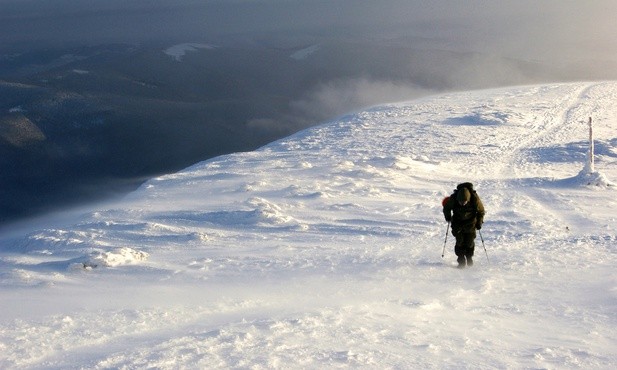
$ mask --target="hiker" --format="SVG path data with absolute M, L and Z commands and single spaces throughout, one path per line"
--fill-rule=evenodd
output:
M 482 226 L 485 213 L 484 207 L 472 184 L 468 182 L 458 185 L 451 196 L 444 199 L 443 204 L 443 211 L 446 221 L 451 223 L 451 229 L 452 233 L 456 239 L 455 250 L 457 257 L 458 267 L 472 266 L 475 246 L 476 230 L 480 230 Z

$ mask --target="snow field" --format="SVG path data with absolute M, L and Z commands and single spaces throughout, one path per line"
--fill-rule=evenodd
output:
M 122 201 L 86 213 L 63 226 L 38 229 L 24 235 L 2 239 L 0 286 L 0 368 L 256 368 L 613 368 L 617 363 L 617 294 L 615 212 L 617 113 L 614 104 L 617 86 L 613 81 L 516 87 L 487 91 L 454 93 L 377 107 L 302 132 L 253 152 L 228 155 L 200 163 L 178 173 L 153 179 Z M 486 222 L 476 241 L 475 266 L 464 270 L 454 269 L 453 236 L 448 234 L 445 258 L 440 258 L 447 230 L 441 211 L 441 200 L 461 181 L 473 181 L 487 209 Z M 594 116 L 597 150 L 596 169 L 606 180 L 589 187 L 581 173 L 586 155 L 587 116 Z

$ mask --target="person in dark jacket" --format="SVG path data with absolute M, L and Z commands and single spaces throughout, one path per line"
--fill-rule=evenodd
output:
M 451 223 L 451 230 L 456 240 L 455 249 L 458 265 L 460 268 L 473 265 L 473 258 L 475 247 L 476 230 L 480 230 L 484 220 L 485 211 L 482 203 L 471 183 L 462 183 L 457 186 L 457 188 L 450 197 L 445 199 L 443 205 L 443 211 L 446 221 Z

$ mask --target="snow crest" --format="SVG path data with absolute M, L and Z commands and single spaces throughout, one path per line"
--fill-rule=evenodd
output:
M 149 257 L 148 253 L 132 249 L 127 247 L 123 247 L 115 250 L 100 252 L 95 252 L 88 261 L 83 264 L 84 268 L 95 268 L 99 266 L 112 267 L 134 264 L 144 261 Z

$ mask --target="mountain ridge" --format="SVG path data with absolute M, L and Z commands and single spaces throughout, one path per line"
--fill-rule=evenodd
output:
M 78 214 L 64 222 L 0 240 L 0 292 L 3 317 L 0 321 L 0 364 L 4 367 L 254 367 L 285 368 L 350 367 L 611 368 L 617 363 L 614 327 L 617 319 L 615 201 L 612 179 L 617 178 L 617 153 L 613 147 L 617 136 L 616 83 L 610 81 L 525 86 L 443 94 L 365 109 L 276 141 L 254 151 L 229 154 L 195 164 L 182 171 L 153 178 L 123 199 Z M 454 241 L 441 212 L 441 200 L 463 181 L 472 181 L 488 212 L 477 240 L 474 266 L 463 270 L 455 268 Z M 596 141 L 604 147 L 596 159 L 596 170 L 610 181 L 597 186 L 576 181 L 585 163 L 588 115 L 594 116 Z

